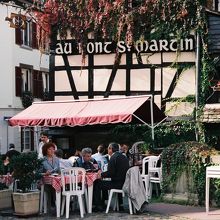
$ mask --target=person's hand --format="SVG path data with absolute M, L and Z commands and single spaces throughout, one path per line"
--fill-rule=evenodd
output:
M 47 170 L 49 171 L 46 171 L 45 176 L 51 175 L 51 171 Z
M 98 170 L 97 175 L 98 179 L 101 179 L 101 175 L 102 171 L 100 170 Z

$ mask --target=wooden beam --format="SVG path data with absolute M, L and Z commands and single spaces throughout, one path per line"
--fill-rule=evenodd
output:
M 166 106 L 167 98 L 170 98 L 172 95 L 177 84 L 177 80 L 178 80 L 180 76 L 183 71 L 183 69 L 181 68 L 179 69 L 178 69 L 174 76 L 172 81 L 168 89 L 167 93 L 163 99 L 161 100 L 162 106 L 162 110 L 165 111 Z
M 94 98 L 93 90 L 94 88 L 94 56 L 93 54 L 89 54 L 88 57 L 88 65 L 90 68 L 88 70 L 88 98 Z
M 75 99 L 79 99 L 76 88 L 72 74 L 69 63 L 68 59 L 66 55 L 62 55 L 66 69 L 66 70 L 68 77 L 69 81 L 72 91 L 72 95 L 74 98 Z
M 109 97 L 110 91 L 112 87 L 117 71 L 120 64 L 122 54 L 120 53 L 119 52 L 116 56 L 114 64 L 112 70 L 111 75 L 108 82 L 105 93 L 104 97 L 106 98 Z
M 131 69 L 140 69 L 151 68 L 152 66 L 152 64 L 132 64 L 131 67 Z M 94 69 L 113 69 L 114 67 L 114 65 L 94 65 Z M 73 70 L 87 70 L 91 68 L 88 66 L 70 66 L 70 69 Z M 154 64 L 155 67 L 158 68 L 170 67 L 173 63 L 171 62 L 165 62 L 162 64 Z M 55 67 L 55 71 L 64 71 L 66 70 L 66 66 L 64 65 L 62 66 L 57 66 Z M 180 62 L 177 64 L 182 65 L 187 64 L 191 65 L 195 65 L 195 62 Z M 116 69 L 126 69 L 126 65 L 120 65 L 116 67 L 118 68 Z

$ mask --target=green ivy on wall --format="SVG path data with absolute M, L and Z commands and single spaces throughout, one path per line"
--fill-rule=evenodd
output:
M 170 145 L 170 146 L 164 149 L 161 155 L 162 165 L 163 163 L 162 170 L 163 179 L 162 186 L 162 190 L 163 194 L 169 192 L 171 189 L 171 193 L 175 193 L 175 188 L 178 180 L 184 171 L 187 177 L 186 179 L 188 190 L 188 200 L 190 200 L 191 194 L 197 194 L 198 198 L 199 205 L 204 205 L 205 195 L 206 168 L 207 166 L 211 165 L 210 156 L 217 154 L 216 150 L 208 146 L 208 145 L 193 141 L 188 142 L 184 142 Z M 213 182 L 212 188 L 211 199 L 213 199 L 214 194 L 219 196 L 214 198 L 220 202 L 220 195 L 218 191 L 217 185 Z
M 154 131 L 155 133 L 155 148 L 162 147 L 166 147 L 170 145 L 171 144 L 177 143 L 183 141 L 191 141 L 195 140 L 195 124 L 193 121 L 179 120 L 176 120 L 172 121 L 163 123 L 156 127 Z M 112 135 L 116 140 L 114 141 L 119 141 L 120 144 L 122 140 L 132 144 L 135 142 L 140 141 L 145 141 L 147 144 L 152 145 L 151 129 L 148 126 L 144 125 L 118 125 L 113 127 L 111 131 Z

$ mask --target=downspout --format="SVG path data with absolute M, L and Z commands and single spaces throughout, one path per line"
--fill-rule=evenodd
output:
M 200 80 L 200 36 L 198 32 L 197 31 L 196 40 L 196 69 L 195 86 L 195 119 L 196 125 L 195 127 L 196 141 L 199 141 L 199 137 L 198 122 L 198 116 L 199 100 L 199 94 L 200 88 L 199 90 Z

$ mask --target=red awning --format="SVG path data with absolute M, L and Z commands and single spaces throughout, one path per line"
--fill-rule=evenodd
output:
M 63 101 L 36 102 L 26 109 L 16 115 L 9 120 L 9 125 L 14 126 L 43 126 L 50 127 L 59 126 L 57 127 L 66 126 L 79 126 L 100 124 L 117 123 L 128 123 L 133 121 L 137 121 L 137 117 L 138 118 L 145 122 L 151 122 L 151 116 L 150 101 L 151 97 L 147 96 L 137 96 L 135 97 L 117 98 L 85 100 Z M 158 121 L 162 120 L 165 116 L 155 104 L 153 104 L 153 109 L 154 121 Z

